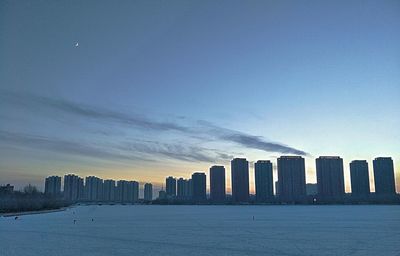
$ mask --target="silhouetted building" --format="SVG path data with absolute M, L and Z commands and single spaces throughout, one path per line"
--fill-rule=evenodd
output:
M 79 200 L 84 199 L 85 195 L 84 183 L 83 178 L 73 174 L 69 174 L 64 176 L 64 186 L 63 195 L 66 200 L 75 201 Z
M 352 195 L 355 196 L 367 197 L 370 193 L 370 186 L 369 175 L 368 164 L 366 160 L 355 160 L 350 163 L 350 167 L 351 187 Z
M 203 202 L 207 200 L 206 191 L 206 174 L 204 173 L 197 172 L 193 174 L 192 175 L 192 179 L 193 191 L 192 200 L 196 202 Z
M 277 181 L 275 181 L 275 195 L 278 196 L 279 196 L 279 190 L 278 185 L 279 187 L 279 182 Z
M 106 201 L 111 202 L 109 201 L 114 201 L 116 200 L 115 195 L 116 189 L 115 185 L 115 181 L 113 180 L 104 180 L 103 185 L 103 200 Z
M 340 199 L 345 195 L 344 180 L 343 163 L 343 159 L 337 156 L 321 156 L 316 159 L 317 182 L 318 190 L 318 196 L 322 199 Z
M 117 201 L 119 201 L 123 203 L 133 203 L 138 201 L 139 191 L 139 183 L 135 181 L 131 181 L 121 180 L 117 182 Z
M 317 195 L 318 191 L 318 187 L 316 183 L 307 183 L 306 186 L 306 195 L 309 196 L 313 196 Z
M 73 174 L 69 174 L 64 176 L 64 191 L 63 191 L 65 199 L 71 201 L 76 201 L 82 199 L 84 196 L 84 190 L 83 179 Z
M 171 176 L 167 178 L 166 179 L 166 193 L 168 197 L 175 197 L 176 195 L 176 179 Z
M 192 199 L 193 195 L 193 183 L 192 179 L 188 179 L 186 184 L 185 187 L 185 197 L 190 200 Z
M 128 188 L 127 186 L 128 192 L 127 191 L 128 195 L 127 201 L 133 203 L 138 201 L 139 191 L 139 183 L 135 181 L 128 181 Z
M 88 178 L 87 176 L 85 182 L 86 200 L 91 201 L 101 201 L 103 198 L 103 180 L 97 177 L 93 176 L 89 176 Z
M 273 196 L 273 167 L 271 162 L 266 160 L 260 160 L 255 163 L 254 167 L 255 171 L 255 182 L 256 200 L 259 202 L 264 202 L 272 198 Z
M 395 194 L 396 192 L 395 186 L 394 167 L 393 161 L 391 157 L 378 157 L 373 160 L 373 166 L 375 186 L 375 193 L 378 195 L 386 195 Z
M 0 193 L 1 195 L 5 195 L 12 194 L 14 191 L 14 186 L 10 185 L 11 184 L 8 184 L 0 186 Z
M 144 200 L 147 201 L 152 201 L 153 197 L 153 188 L 152 184 L 148 183 L 147 182 L 144 186 Z
M 306 196 L 305 175 L 305 162 L 303 157 L 299 156 L 282 156 L 278 158 L 278 191 L 279 199 L 283 202 L 292 202 L 302 200 Z
M 116 196 L 116 200 L 123 203 L 128 202 L 128 181 L 124 180 L 119 180 L 118 182 L 117 180 Z
M 226 200 L 225 170 L 224 166 L 212 166 L 210 169 L 210 197 L 211 201 L 216 202 L 225 202 Z
M 244 158 L 236 158 L 231 161 L 231 172 L 232 194 L 232 201 L 235 202 L 248 202 L 249 200 L 249 170 L 248 161 Z
M 61 194 L 61 177 L 57 176 L 50 176 L 45 179 L 45 193 L 46 195 L 55 196 L 60 196 Z
M 183 178 L 179 178 L 177 181 L 177 198 L 181 200 L 184 199 L 186 186 L 187 186 L 187 181 L 184 179 Z

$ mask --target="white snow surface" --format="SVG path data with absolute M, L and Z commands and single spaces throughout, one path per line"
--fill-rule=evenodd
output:
M 352 206 L 348 205 L 338 206 L 176 206 L 146 205 L 91 205 L 71 207 L 65 211 L 22 216 L 16 220 L 12 217 L 0 217 L 0 256 L 16 256 L 113 255 L 275 255 L 363 255 L 380 255 L 391 256 L 400 255 L 400 206 L 384 206 L 368 205 Z

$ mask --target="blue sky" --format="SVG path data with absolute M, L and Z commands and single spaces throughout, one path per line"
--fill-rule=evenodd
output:
M 377 156 L 393 156 L 398 176 L 400 172 L 400 33 L 400 1 L 121 1 L 117 3 L 110 1 L 1 1 L 0 7 L 0 183 L 12 182 L 18 186 L 30 182 L 42 186 L 42 178 L 48 175 L 74 172 L 83 176 L 91 174 L 104 178 L 129 179 L 159 183 L 168 175 L 188 177 L 194 171 L 207 171 L 212 164 L 225 164 L 229 175 L 229 159 L 234 156 L 246 157 L 251 161 L 270 159 L 274 161 L 278 155 L 304 153 L 307 165 L 307 181 L 315 181 L 315 157 L 322 155 L 341 155 L 345 161 L 346 183 L 349 184 L 348 162 L 354 159 L 368 159 L 372 172 L 372 159 Z

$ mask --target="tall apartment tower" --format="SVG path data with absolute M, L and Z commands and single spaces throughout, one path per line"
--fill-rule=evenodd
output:
M 193 193 L 192 200 L 196 202 L 203 202 L 207 200 L 206 191 L 206 174 L 204 173 L 197 172 L 193 174 L 192 175 Z
M 76 201 L 83 198 L 84 192 L 83 179 L 73 174 L 69 174 L 64 176 L 64 198 L 67 200 L 72 201 Z
M 226 198 L 226 191 L 225 174 L 225 170 L 224 166 L 212 166 L 210 169 L 210 197 L 211 201 L 220 203 L 225 202 Z
M 354 196 L 363 197 L 367 197 L 370 193 L 370 188 L 369 175 L 368 164 L 366 160 L 355 160 L 350 163 L 350 169 L 351 187 L 352 195 Z
M 331 199 L 340 199 L 344 196 L 345 192 L 344 182 L 343 159 L 337 156 L 321 156 L 316 159 L 317 183 L 318 191 L 318 195 L 320 198 Z
M 59 196 L 61 193 L 61 177 L 57 176 L 50 176 L 45 179 L 45 194 L 51 196 Z
M 153 187 L 151 183 L 146 183 L 144 186 L 144 200 L 147 201 L 152 201 L 153 199 Z
M 175 197 L 176 195 L 176 179 L 174 177 L 170 176 L 171 177 L 166 178 L 166 192 L 167 196 L 171 197 Z
M 103 200 L 108 202 L 117 200 L 116 199 L 115 196 L 116 189 L 115 185 L 115 181 L 113 180 L 104 180 L 103 185 Z
M 256 200 L 259 202 L 263 202 L 267 201 L 273 197 L 273 167 L 271 162 L 266 160 L 260 160 L 256 162 L 254 166 L 255 170 L 255 180 Z
M 135 181 L 128 181 L 127 184 L 127 195 L 128 193 L 127 201 L 133 203 L 138 201 L 139 191 L 139 183 Z
M 187 180 L 182 178 L 179 178 L 177 181 L 177 198 L 181 200 L 184 200 L 185 198 L 185 191 L 187 188 L 186 189 L 187 184 Z
M 249 200 L 249 168 L 248 161 L 244 158 L 236 158 L 231 161 L 231 172 L 232 194 L 232 198 L 233 202 L 248 202 Z
M 393 161 L 391 157 L 378 157 L 373 160 L 373 166 L 375 186 L 375 193 L 378 195 L 388 195 L 395 194 L 396 192 L 395 186 L 394 167 Z
M 306 193 L 305 170 L 305 162 L 303 157 L 299 156 L 282 156 L 277 159 L 278 167 L 278 182 L 277 186 L 278 190 L 278 194 L 281 201 L 286 202 L 292 202 L 296 201 L 301 200 L 305 197 Z
M 103 180 L 97 177 L 93 176 L 88 176 L 90 177 L 86 177 L 85 184 L 86 196 L 86 200 L 93 201 L 102 201 L 103 199 Z
M 191 178 L 185 181 L 188 181 L 186 182 L 185 191 L 185 197 L 190 200 L 192 199 L 193 193 L 193 183 Z

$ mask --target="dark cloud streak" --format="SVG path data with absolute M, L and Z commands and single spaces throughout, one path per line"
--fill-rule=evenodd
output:
M 279 143 L 266 141 L 263 137 L 252 135 L 221 127 L 215 125 L 206 121 L 198 121 L 198 127 L 187 127 L 175 122 L 163 122 L 155 120 L 136 114 L 128 114 L 109 110 L 77 103 L 61 99 L 56 99 L 24 93 L 18 93 L 6 91 L 0 91 L 3 98 L 15 104 L 15 103 L 28 106 L 30 105 L 54 109 L 69 114 L 77 115 L 82 117 L 114 123 L 115 122 L 150 131 L 175 131 L 186 134 L 191 137 L 201 137 L 207 140 L 221 141 L 230 143 L 234 143 L 247 148 L 260 150 L 268 152 L 277 152 L 287 154 L 308 155 L 307 152 Z M 175 157 L 178 159 L 208 160 L 207 156 L 197 155 L 195 151 L 191 157 L 182 153 L 179 156 L 177 148 L 166 148 L 162 150 L 159 148 L 154 152 L 166 156 Z M 137 148 L 141 150 L 146 151 L 145 148 Z M 166 151 L 171 149 L 171 153 Z M 146 150 L 150 151 L 151 147 Z

